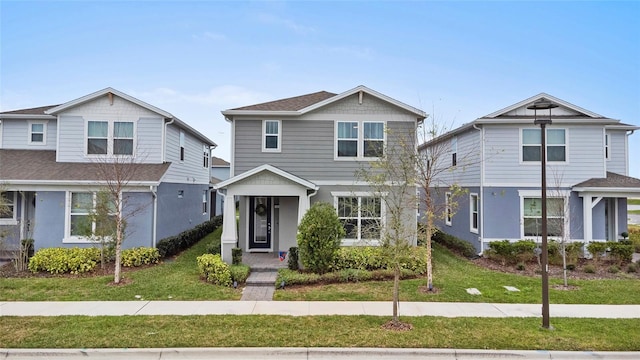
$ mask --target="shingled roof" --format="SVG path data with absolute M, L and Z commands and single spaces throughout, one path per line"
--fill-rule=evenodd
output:
M 47 150 L 16 150 L 0 149 L 0 183 L 18 181 L 23 183 L 27 181 L 42 182 L 62 182 L 66 181 L 91 182 L 105 182 L 104 175 L 100 175 L 99 164 L 93 163 L 82 163 L 56 162 L 56 152 Z M 129 182 L 144 182 L 159 183 L 162 177 L 169 168 L 170 162 L 161 164 L 124 164 L 125 167 L 135 167 Z
M 338 94 L 323 91 L 318 92 L 294 97 L 292 97 L 269 102 L 231 109 L 232 110 L 241 110 L 264 111 L 297 111 L 335 96 Z
M 607 172 L 607 178 L 592 178 L 578 184 L 574 185 L 574 187 L 583 188 L 628 188 L 632 189 L 636 188 L 640 189 L 640 179 L 635 178 L 618 174 L 611 172 Z
M 225 166 L 230 166 L 230 163 L 223 159 L 218 157 L 213 156 L 212 159 L 212 166 L 224 167 Z
M 0 115 L 46 115 L 45 112 L 46 111 L 55 107 L 60 106 L 58 105 L 50 105 L 48 106 L 44 106 L 32 108 L 14 110 L 8 111 L 0 112 Z

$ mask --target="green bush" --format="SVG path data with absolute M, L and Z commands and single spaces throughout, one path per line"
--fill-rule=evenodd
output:
M 38 250 L 29 261 L 28 269 L 34 273 L 41 271 L 48 272 L 52 274 L 58 274 L 65 273 L 78 274 L 92 271 L 96 266 L 100 259 L 100 250 L 97 248 L 46 248 Z
M 220 237 L 214 237 L 212 241 L 208 242 L 210 243 L 206 245 L 205 253 L 214 254 L 220 254 L 221 252 L 221 241 Z
M 212 232 L 217 228 L 222 225 L 222 216 L 218 216 L 208 221 L 202 223 L 177 235 L 162 239 L 158 242 L 156 247 L 158 248 L 161 258 L 163 258 L 175 255 L 193 245 L 201 239 Z
M 516 269 L 520 271 L 524 271 L 526 267 L 524 263 L 520 262 L 516 265 Z
M 637 268 L 636 264 L 632 263 L 629 263 L 626 269 L 627 273 L 633 273 L 637 272 Z
M 231 272 L 228 264 L 224 263 L 219 255 L 213 254 L 205 254 L 197 257 L 197 263 L 201 276 L 203 276 L 207 282 L 223 286 L 230 286 L 232 282 Z
M 566 269 L 570 271 L 574 271 L 576 267 L 577 266 L 573 263 L 569 263 L 566 265 Z
M 352 247 L 343 247 L 339 249 L 334 263 L 331 268 L 335 271 L 350 270 L 381 270 L 390 268 L 391 261 L 385 253 L 383 247 L 361 246 L 354 246 Z M 420 246 L 418 247 L 413 247 L 409 255 L 401 261 L 401 269 L 410 271 L 418 274 L 422 274 L 426 273 L 426 248 Z
M 288 257 L 288 261 L 287 265 L 289 270 L 297 270 L 299 269 L 299 265 L 298 248 L 296 247 L 290 247 L 289 250 Z
M 337 252 L 340 247 L 340 243 L 345 234 L 343 226 L 337 216 L 335 209 L 330 203 L 318 202 L 313 205 L 306 213 L 299 224 L 297 240 L 299 249 L 299 255 L 303 265 L 307 269 L 313 272 L 321 274 L 328 272 L 333 264 Z
M 589 252 L 593 257 L 594 261 L 598 261 L 602 259 L 605 254 L 606 250 L 608 246 L 608 243 L 604 242 L 591 242 L 587 245 L 587 249 Z
M 489 243 L 489 249 L 487 252 L 490 258 L 494 258 L 499 260 L 504 265 L 508 263 L 511 264 L 516 263 L 517 259 L 515 255 L 515 249 L 512 243 L 508 240 L 503 240 L 501 241 L 494 241 Z
M 232 248 L 232 265 L 238 265 L 242 263 L 242 249 L 240 248 Z
M 127 249 L 123 250 L 121 256 L 121 262 L 122 266 L 129 267 L 136 267 L 144 265 L 153 264 L 158 263 L 159 259 L 159 253 L 157 248 L 143 247 L 136 247 L 138 248 Z
M 240 265 L 232 265 L 230 268 L 231 277 L 232 281 L 236 281 L 239 284 L 245 283 L 250 273 L 250 267 L 247 265 L 238 264 Z
M 591 273 L 591 274 L 595 273 L 595 267 L 592 265 L 585 265 L 583 269 L 584 272 L 587 273 Z
M 638 226 L 632 226 L 634 227 L 629 227 L 628 231 L 629 235 L 629 239 L 634 247 L 634 251 L 640 253 L 640 227 Z
M 294 271 L 287 269 L 280 269 L 274 286 L 279 287 L 283 280 L 286 286 L 293 285 L 309 285 L 321 283 L 326 284 L 365 281 L 380 281 L 393 279 L 394 275 L 393 270 L 385 269 L 369 271 L 357 269 L 347 269 L 326 273 L 321 275 L 314 273 Z M 410 270 L 404 269 L 400 271 L 402 279 L 414 278 L 421 275 Z
M 522 262 L 526 262 L 533 261 L 536 257 L 535 252 L 534 252 L 537 246 L 536 242 L 532 240 L 520 240 L 512 244 L 514 255 L 517 261 Z
M 634 250 L 632 245 L 625 244 L 617 242 L 608 242 L 609 247 L 611 256 L 620 264 L 627 263 L 631 262 Z
M 619 271 L 620 273 L 620 268 L 616 265 L 612 265 L 608 268 L 608 272 L 614 274 L 618 273 Z
M 583 242 L 565 242 L 564 246 L 565 250 L 566 257 L 566 261 L 574 263 L 577 262 L 578 258 L 582 257 L 583 251 L 582 252 Z M 553 265 L 562 265 L 562 243 L 555 240 L 548 241 L 549 263 Z
M 477 257 L 477 252 L 473 245 L 468 242 L 438 230 L 433 233 L 432 237 L 432 241 L 440 244 L 447 248 L 468 258 L 473 258 Z

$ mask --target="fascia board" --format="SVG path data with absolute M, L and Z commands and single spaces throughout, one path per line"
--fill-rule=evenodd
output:
M 5 115 L 0 115 L 0 119 L 14 119 L 35 120 L 55 120 L 56 116 L 49 115 L 33 114 L 3 114 Z

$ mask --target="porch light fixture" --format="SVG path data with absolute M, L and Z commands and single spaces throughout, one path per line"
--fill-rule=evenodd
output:
M 542 98 L 526 108 L 534 110 L 534 125 L 540 125 L 541 131 L 541 202 L 542 238 L 541 261 L 542 287 L 542 327 L 546 329 L 551 329 L 549 318 L 549 295 L 548 272 L 548 252 L 547 229 L 547 198 L 546 194 L 547 190 L 546 177 L 546 125 L 552 124 L 551 115 L 551 109 L 559 106 L 543 98 Z M 549 117 L 538 119 L 537 114 L 537 110 L 549 110 Z

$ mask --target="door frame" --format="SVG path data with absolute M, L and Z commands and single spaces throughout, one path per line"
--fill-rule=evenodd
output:
M 273 252 L 274 238 L 274 230 L 273 228 L 274 224 L 273 220 L 274 220 L 273 198 L 269 196 L 247 196 L 246 204 L 247 208 L 247 226 L 246 249 L 247 252 Z M 254 204 L 255 198 L 267 198 L 267 235 L 268 239 L 267 241 L 269 246 L 264 248 L 252 248 L 250 243 L 254 242 L 253 237 L 254 237 L 255 221 Z

